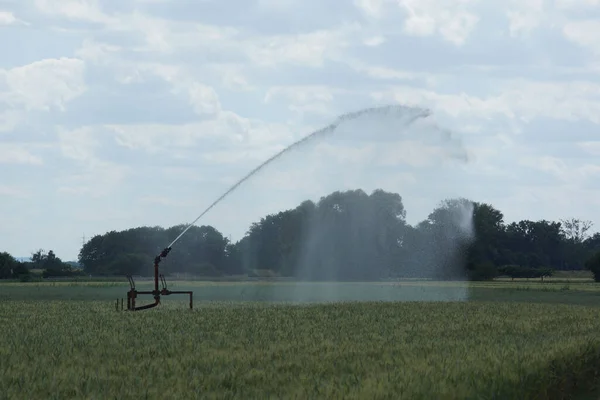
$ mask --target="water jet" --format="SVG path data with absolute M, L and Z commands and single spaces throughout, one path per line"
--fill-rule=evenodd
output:
M 167 288 L 165 277 L 159 271 L 159 263 L 168 255 L 172 248 L 187 231 L 200 219 L 241 185 L 259 172 L 265 167 L 282 156 L 308 142 L 333 133 L 338 127 L 344 123 L 359 119 L 363 117 L 394 114 L 400 117 L 409 117 L 403 125 L 408 126 L 418 119 L 427 117 L 432 114 L 429 110 L 416 107 L 397 105 L 389 105 L 364 109 L 339 116 L 333 123 L 304 137 L 285 148 L 268 159 L 252 170 L 232 186 L 205 209 L 194 221 L 187 225 L 179 235 L 154 258 L 154 291 L 138 291 L 131 275 L 127 276 L 131 287 L 127 295 L 127 310 L 132 311 L 146 310 L 158 306 L 162 296 L 177 294 L 188 294 L 190 299 L 190 310 L 192 307 L 193 291 L 171 291 Z M 136 299 L 138 295 L 150 295 L 154 296 L 154 302 L 136 307 Z M 159 281 L 162 281 L 162 289 L 159 289 Z

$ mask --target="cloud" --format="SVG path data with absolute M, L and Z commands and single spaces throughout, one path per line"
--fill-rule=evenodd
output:
M 69 168 L 58 180 L 58 193 L 65 194 L 89 195 L 93 197 L 105 197 L 113 195 L 113 191 L 118 189 L 130 171 L 130 167 L 124 164 L 116 163 L 105 160 L 99 154 L 103 145 L 101 136 L 106 134 L 104 130 L 91 127 L 84 127 L 71 130 L 60 127 L 57 130 L 58 144 L 61 153 L 64 158 L 75 163 L 76 168 Z
M 256 88 L 248 82 L 248 78 L 245 75 L 243 66 L 239 64 L 225 64 L 215 64 L 211 66 L 212 72 L 219 75 L 221 81 L 225 88 L 234 91 L 251 91 Z
M 63 156 L 75 160 L 83 162 L 92 162 L 95 157 L 95 151 L 99 144 L 93 129 L 89 127 L 84 127 L 73 130 L 68 130 L 63 128 L 59 128 L 58 135 L 58 142 Z
M 99 64 L 103 64 L 107 62 L 114 61 L 111 56 L 112 54 L 117 53 L 124 49 L 120 46 L 97 42 L 93 39 L 89 39 L 85 38 L 80 48 L 75 51 L 76 56 L 84 60 Z
M 600 53 L 600 19 L 595 20 L 584 20 L 569 22 L 563 27 L 563 31 L 566 38 L 579 45 L 596 53 Z
M 8 25 L 16 23 L 19 20 L 17 20 L 12 12 L 2 11 L 0 9 L 0 25 Z
M 5 132 L 9 132 L 13 130 L 18 124 L 22 117 L 21 113 L 19 111 L 12 109 L 8 109 L 10 110 L 0 111 L 0 133 Z
M 227 146 L 233 151 L 237 147 L 262 147 L 289 137 L 283 126 L 272 126 L 240 117 L 234 114 L 223 114 L 220 118 L 206 121 L 201 123 L 176 126 L 171 125 L 159 126 L 155 125 L 143 126 L 136 125 L 130 126 L 110 126 L 116 133 L 117 142 L 122 145 L 134 149 L 141 149 L 154 153 L 163 150 L 171 151 L 191 149 L 197 148 L 201 143 L 213 142 L 213 145 Z
M 246 52 L 251 61 L 260 66 L 275 66 L 282 63 L 297 64 L 313 67 L 322 67 L 325 60 L 339 58 L 343 49 L 350 46 L 352 36 L 360 31 L 360 26 L 356 24 L 347 24 L 334 29 L 324 30 L 303 34 L 272 36 L 268 38 L 259 38 L 249 43 Z
M 25 145 L 19 144 L 4 143 L 0 142 L 0 164 L 22 164 L 39 165 L 43 164 L 42 158 L 38 156 L 33 154 L 29 151 Z
M 555 6 L 559 9 L 588 9 L 600 5 L 600 0 L 555 0 Z
M 509 22 L 509 32 L 512 37 L 516 37 L 529 34 L 539 26 L 544 14 L 544 0 L 516 0 L 511 2 L 511 9 L 505 12 Z
M 35 6 L 40 12 L 51 15 L 65 17 L 72 20 L 80 20 L 104 24 L 113 22 L 115 20 L 103 12 L 96 0 L 35 0 L 34 2 Z
M 354 0 L 354 4 L 362 11 L 369 16 L 377 18 L 381 18 L 383 15 L 383 11 L 385 3 L 385 0 Z
M 18 187 L 9 186 L 5 185 L 0 185 L 0 196 L 4 197 L 4 198 L 8 197 L 15 198 L 25 198 L 29 197 L 29 194 L 24 190 Z
M 291 111 L 301 113 L 312 113 L 320 115 L 325 115 L 331 118 L 335 116 L 332 112 L 331 107 L 335 95 L 344 95 L 344 90 L 335 90 L 326 86 L 316 85 L 311 86 L 276 86 L 268 89 L 264 99 L 265 103 L 278 102 L 282 101 L 286 103 Z
M 472 0 L 452 0 L 447 2 L 442 9 L 436 1 L 430 0 L 399 0 L 398 4 L 406 13 L 407 17 L 404 25 L 404 29 L 407 34 L 414 36 L 431 36 L 437 33 L 445 40 L 458 46 L 463 45 L 479 21 L 479 17 L 468 9 L 476 2 Z
M 395 102 L 432 109 L 434 116 L 406 131 L 398 125 L 361 120 L 322 140 L 309 143 L 269 166 L 202 220 L 236 240 L 265 213 L 293 207 L 306 198 L 315 200 L 331 191 L 361 187 L 368 191 L 379 187 L 402 194 L 411 222 L 419 222 L 443 197 L 464 196 L 494 204 L 511 218 L 563 218 L 573 208 L 590 219 L 598 218 L 598 129 L 600 109 L 597 0 L 448 1 L 442 6 L 433 0 L 275 1 L 168 2 L 161 0 L 128 0 L 114 3 L 95 0 L 35 0 L 5 3 L 0 11 L 2 58 L 0 66 L 0 190 L 24 226 L 38 225 L 35 238 L 25 231 L 15 234 L 0 230 L 7 250 L 19 256 L 39 247 L 54 248 L 62 258 L 76 257 L 82 229 L 88 235 L 140 225 L 170 225 L 188 221 L 251 169 L 300 138 L 331 123 L 338 114 Z M 53 212 L 30 211 L 47 209 L 51 197 Z M 455 140 L 442 141 L 451 130 Z M 51 229 L 60 224 L 60 235 Z
M 85 92 L 86 88 L 83 77 L 85 66 L 81 59 L 63 58 L 56 59 L 46 59 L 34 62 L 30 64 L 6 70 L 0 70 L 0 82 L 4 82 L 5 89 L 0 92 L 0 99 L 10 107 L 22 107 L 28 110 L 41 110 L 48 111 L 54 107 L 61 111 L 65 109 L 65 105 Z
M 501 80 L 490 84 L 490 93 L 484 97 L 469 95 L 465 93 L 447 94 L 432 90 L 405 86 L 397 86 L 391 89 L 372 93 L 373 97 L 378 100 L 388 99 L 404 103 L 429 106 L 454 117 L 490 118 L 505 117 L 511 119 L 520 119 L 526 121 L 537 118 L 543 118 L 573 120 L 587 120 L 600 124 L 600 85 L 592 82 L 582 81 L 571 81 L 567 83 L 557 82 L 541 82 L 527 81 L 520 79 Z
M 585 152 L 591 155 L 596 156 L 600 156 L 600 141 L 589 141 L 585 142 L 580 142 L 576 144 Z
M 194 83 L 188 90 L 190 101 L 194 108 L 194 111 L 199 114 L 213 114 L 218 113 L 221 109 L 221 105 L 219 101 L 218 96 L 212 87 L 198 83 Z

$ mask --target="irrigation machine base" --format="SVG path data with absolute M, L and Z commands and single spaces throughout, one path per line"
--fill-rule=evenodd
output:
M 135 287 L 135 283 L 131 275 L 127 276 L 130 285 L 130 289 L 127 294 L 127 311 L 136 311 L 149 309 L 158 306 L 161 300 L 161 296 L 166 296 L 176 294 L 185 294 L 189 295 L 189 309 L 193 308 L 193 291 L 172 291 L 168 289 L 164 275 L 159 274 L 159 264 L 162 258 L 166 257 L 171 249 L 170 247 L 166 247 L 154 261 L 154 290 L 150 291 L 138 291 Z M 151 295 L 155 298 L 153 303 L 137 306 L 136 305 L 136 300 L 139 295 Z M 121 311 L 123 308 L 123 300 L 121 299 L 120 305 Z M 117 298 L 116 308 L 119 309 L 119 301 Z M 160 280 L 162 288 L 159 291 L 159 280 Z

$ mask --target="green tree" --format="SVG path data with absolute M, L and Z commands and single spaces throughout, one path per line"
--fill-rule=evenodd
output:
M 113 261 L 107 266 L 107 272 L 111 275 L 133 275 L 138 274 L 149 275 L 153 273 L 153 258 L 146 254 L 132 253 L 126 254 L 118 254 Z
M 474 203 L 473 218 L 473 223 L 475 239 L 469 249 L 469 261 L 475 265 L 481 265 L 490 263 L 496 266 L 500 265 L 504 262 L 503 258 L 505 257 L 503 253 L 505 232 L 504 219 L 503 213 L 489 204 L 481 203 Z
M 499 272 L 496 266 L 490 261 L 487 261 L 480 264 L 475 264 L 471 262 L 467 263 L 467 273 L 470 280 L 475 281 L 485 281 L 492 280 L 498 276 L 499 276 Z
M 579 269 L 590 255 L 600 250 L 600 234 L 590 234 L 591 221 L 572 219 L 559 222 L 522 220 L 506 224 L 502 212 L 490 204 L 473 202 L 466 199 L 449 199 L 442 202 L 422 221 L 414 225 L 406 224 L 406 214 L 401 195 L 379 189 L 368 194 L 361 190 L 336 191 L 320 198 L 318 202 L 304 201 L 298 207 L 267 215 L 251 225 L 243 238 L 233 244 L 215 228 L 208 226 L 192 227 L 178 242 L 161 267 L 164 272 L 185 272 L 195 274 L 237 274 L 259 270 L 269 270 L 271 274 L 306 279 L 333 280 L 371 280 L 390 276 L 447 279 L 470 277 L 474 279 L 489 279 L 499 266 L 514 265 L 525 271 Z M 158 227 L 140 227 L 118 232 L 112 231 L 94 237 L 81 248 L 79 260 L 87 272 L 94 274 L 148 273 L 148 258 L 152 259 L 171 241 L 181 233 L 185 226 L 180 225 L 165 229 Z M 49 256 L 42 251 L 34 253 L 32 265 L 41 265 Z
M 557 266 L 562 265 L 565 270 L 566 266 L 563 249 L 565 241 L 560 222 L 555 222 L 543 220 L 537 221 L 523 220 L 518 222 L 514 222 L 508 225 L 506 229 L 505 246 L 508 256 L 505 260 L 506 264 L 512 264 L 537 268 L 545 266 Z
M 17 260 L 10 254 L 6 252 L 0 252 L 0 279 L 9 279 L 15 277 L 15 271 L 19 264 Z
M 586 260 L 585 264 L 585 268 L 589 270 L 593 273 L 594 279 L 596 282 L 600 282 L 600 252 L 598 252 Z
M 44 250 L 40 250 L 34 254 L 35 256 L 35 265 L 42 268 L 43 272 L 42 276 L 46 278 L 51 277 L 63 277 L 79 275 L 80 271 L 75 269 L 69 264 L 64 262 L 58 257 L 56 255 L 53 250 L 49 250 L 46 254 Z
M 44 269 L 44 264 L 46 257 L 46 253 L 42 248 L 31 254 L 31 264 L 33 268 L 38 269 Z
M 583 220 L 576 218 L 566 219 L 560 220 L 561 224 L 561 229 L 566 239 L 574 242 L 580 244 L 584 242 L 589 236 L 589 231 L 593 226 L 593 222 L 588 220 Z
M 186 228 L 183 224 L 166 229 L 159 227 L 139 227 L 118 232 L 111 231 L 101 235 L 97 235 L 82 246 L 79 255 L 79 262 L 87 273 L 97 275 L 152 274 L 152 261 L 162 250 L 166 244 L 173 240 Z M 209 226 L 192 226 L 188 231 L 177 243 L 167 258 L 162 262 L 161 267 L 165 273 L 174 272 L 198 273 L 207 269 L 202 266 L 207 264 L 221 273 L 226 264 L 226 248 L 229 243 L 228 239 L 214 228 Z
M 363 190 L 345 191 L 337 191 L 321 198 L 317 204 L 310 201 L 303 202 L 297 208 L 269 215 L 252 224 L 245 237 L 239 243 L 240 258 L 246 270 L 269 269 L 280 275 L 297 277 L 302 279 L 335 280 L 376 279 L 389 275 L 399 269 L 402 244 L 407 228 L 402 198 L 397 194 L 376 190 L 368 196 Z
M 586 245 L 586 241 L 590 238 L 589 232 L 593 225 L 592 221 L 573 218 L 561 220 L 561 228 L 564 238 L 563 248 L 564 262 L 566 268 L 571 269 L 579 269 L 583 268 L 586 260 L 589 256 L 589 251 Z
M 460 279 L 465 277 L 468 252 L 474 238 L 473 216 L 474 208 L 472 201 L 462 198 L 444 200 L 429 216 L 426 224 L 421 225 L 426 229 L 430 244 L 431 255 L 429 259 L 430 264 L 429 269 L 435 271 L 435 277 L 441 279 Z

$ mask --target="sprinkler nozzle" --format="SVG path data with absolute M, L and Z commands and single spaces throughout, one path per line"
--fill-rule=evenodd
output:
M 164 249 L 163 250 L 160 254 L 160 257 L 165 258 L 166 258 L 168 254 L 171 250 L 171 247 L 168 247 Z
M 168 254 L 171 250 L 171 247 L 166 247 L 168 248 L 163 249 L 161 253 L 157 256 L 156 256 L 154 260 L 155 264 L 159 264 L 162 258 L 166 258 Z

